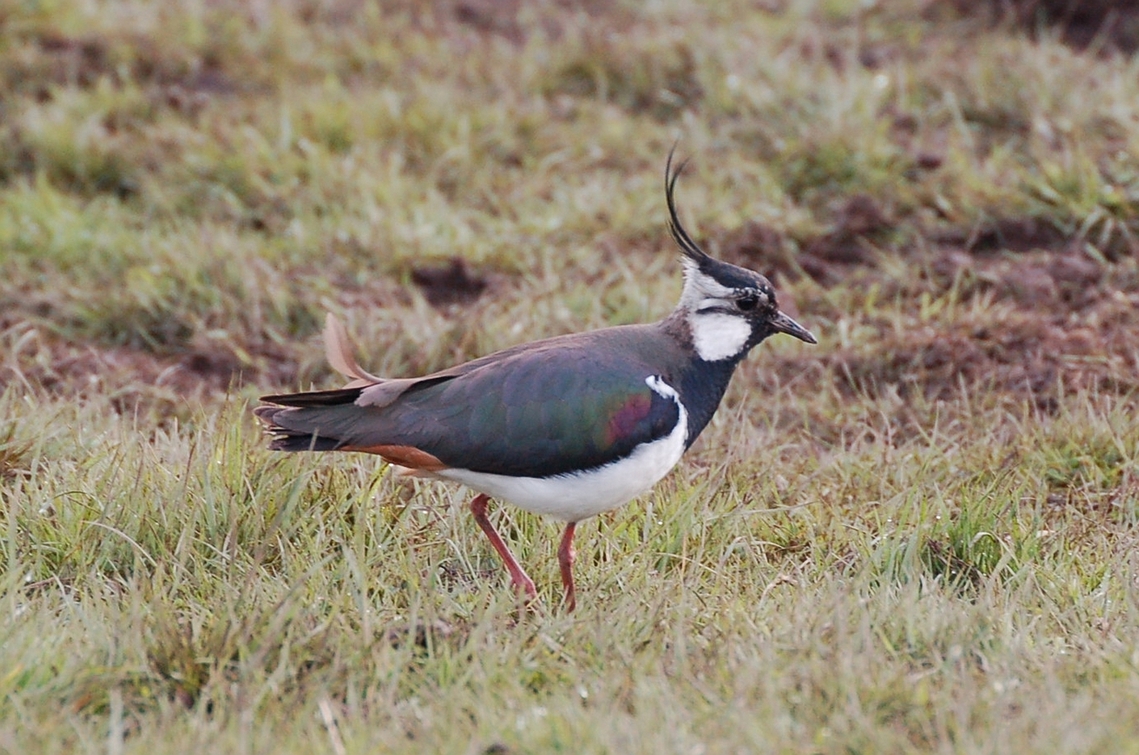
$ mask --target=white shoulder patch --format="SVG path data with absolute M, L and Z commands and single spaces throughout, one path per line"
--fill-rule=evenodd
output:
M 646 378 L 645 383 L 655 392 L 663 398 L 669 399 L 675 402 L 680 410 L 681 414 L 685 413 L 684 407 L 680 402 L 678 393 L 658 375 L 652 375 Z

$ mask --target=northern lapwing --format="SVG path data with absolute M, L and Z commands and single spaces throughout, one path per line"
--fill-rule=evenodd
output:
M 573 539 L 577 522 L 621 505 L 651 488 L 675 466 L 711 419 L 736 368 L 752 348 L 772 334 L 784 333 L 811 344 L 818 343 L 810 332 L 778 309 L 772 284 L 761 274 L 711 258 L 693 241 L 680 222 L 673 196 L 683 163 L 673 173 L 671 152 L 664 175 L 669 231 L 683 253 L 684 283 L 678 306 L 657 323 L 619 326 L 525 343 L 423 377 L 386 379 L 363 372 L 350 354 L 344 329 L 330 316 L 325 335 L 330 364 L 354 380 L 344 389 L 265 396 L 255 412 L 272 436 L 271 449 L 286 451 L 353 451 L 375 454 L 413 475 L 459 482 L 478 493 L 469 505 L 476 521 L 505 563 L 515 588 L 532 600 L 537 589 L 486 515 L 490 497 L 566 522 L 558 553 L 567 610 L 575 608 Z

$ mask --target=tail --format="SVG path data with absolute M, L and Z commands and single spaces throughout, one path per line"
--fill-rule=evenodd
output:
M 378 378 L 364 371 L 355 360 L 345 328 L 332 314 L 327 313 L 324 335 L 326 357 L 333 369 L 352 380 L 343 389 L 263 396 L 260 400 L 273 405 L 254 408 L 254 413 L 265 425 L 266 430 L 272 437 L 270 449 L 286 451 L 319 451 L 338 450 L 346 442 L 327 426 L 336 426 L 336 419 L 344 412 L 304 410 L 352 405 L 359 397 L 364 386 L 379 382 Z
M 264 396 L 260 399 L 270 405 L 255 408 L 254 413 L 264 424 L 266 430 L 272 437 L 269 449 L 284 451 L 324 451 L 337 450 L 348 443 L 334 428 L 343 425 L 343 419 L 357 411 L 355 403 L 362 391 L 361 387 L 344 389 Z

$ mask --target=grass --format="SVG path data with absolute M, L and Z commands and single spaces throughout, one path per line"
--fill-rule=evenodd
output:
M 1135 60 L 1107 34 L 1088 46 L 1036 17 L 1028 30 L 948 2 L 612 3 L 143 3 L 14 3 L 0 12 L 0 752 L 818 752 L 1139 752 L 1136 559 L 1139 513 L 1137 161 Z M 463 506 L 470 495 L 457 487 L 397 480 L 373 458 L 272 455 L 248 412 L 260 393 L 335 384 L 317 334 L 326 310 L 345 320 L 369 371 L 415 375 L 533 338 L 663 316 L 679 293 L 678 268 L 664 231 L 662 160 L 675 140 L 693 160 L 678 195 L 687 224 L 720 256 L 773 276 L 782 304 L 821 337 L 818 348 L 773 339 L 742 365 L 713 423 L 681 465 L 648 496 L 579 527 L 578 612 L 558 611 L 557 525 L 501 505 L 492 514 L 540 587 L 536 609 L 519 612 L 502 568 Z

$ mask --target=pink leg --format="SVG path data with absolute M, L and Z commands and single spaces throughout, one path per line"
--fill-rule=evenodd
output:
M 572 571 L 575 558 L 575 551 L 573 545 L 576 523 L 571 521 L 566 527 L 558 551 L 558 556 L 564 589 L 564 603 L 568 612 L 572 612 L 576 606 L 574 581 Z
M 536 597 L 536 589 L 534 583 L 522 568 L 487 516 L 487 506 L 489 498 L 484 494 L 480 494 L 469 504 L 476 522 L 490 540 L 492 546 L 503 560 L 510 575 L 514 587 L 520 592 L 524 592 L 529 600 Z

